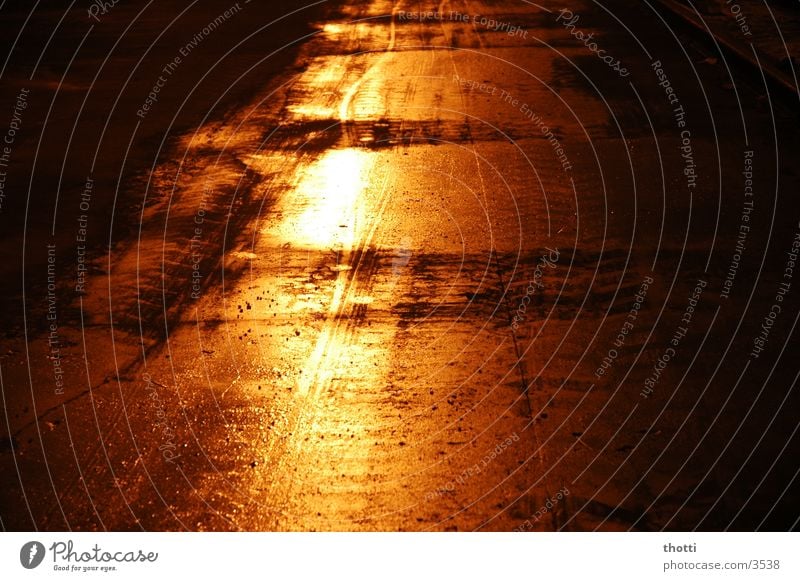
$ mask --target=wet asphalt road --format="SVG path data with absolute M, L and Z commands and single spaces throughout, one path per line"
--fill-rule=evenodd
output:
M 711 55 L 707 44 L 671 30 L 649 6 L 609 10 L 587 1 L 562 6 L 472 1 L 413 4 L 377 0 L 332 7 L 298 46 L 292 63 L 241 102 L 172 137 L 135 184 L 143 201 L 131 233 L 94 261 L 81 294 L 68 275 L 59 299 L 58 358 L 47 329 L 11 338 L 1 371 L 10 438 L 4 446 L 4 527 L 87 530 L 610 530 L 791 528 L 799 513 L 793 491 L 797 448 L 796 361 L 791 358 L 798 297 L 785 271 L 800 216 L 790 194 L 798 185 L 791 105 L 769 99 L 764 86 Z M 778 302 L 782 309 L 761 352 L 753 356 L 755 340 Z M 53 359 L 61 364 L 65 388 L 53 387 Z M 744 171 L 752 167 L 755 196 L 747 196 Z M 779 302 L 780 282 L 790 283 Z

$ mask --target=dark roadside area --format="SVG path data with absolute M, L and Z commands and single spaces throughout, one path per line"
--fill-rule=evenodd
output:
M 117 257 L 136 244 L 144 229 L 166 229 L 171 184 L 178 179 L 177 163 L 171 163 L 178 139 L 203 124 L 219 124 L 266 86 L 278 86 L 303 68 L 295 65 L 299 48 L 326 14 L 335 14 L 335 2 L 310 3 L 292 0 L 254 8 L 247 0 L 187 2 L 167 0 L 149 3 L 122 3 L 104 9 L 82 3 L 50 2 L 33 10 L 28 2 L 4 2 L 0 24 L 5 60 L 0 75 L 0 127 L 8 145 L 3 153 L 0 215 L 0 335 L 6 433 L 0 440 L 5 476 L 14 474 L 12 448 L 23 455 L 15 435 L 76 395 L 63 389 L 85 364 L 81 358 L 55 358 L 80 343 L 80 330 L 99 327 L 107 369 L 117 369 L 110 326 L 141 332 L 141 315 L 149 321 L 141 337 L 143 350 L 149 348 L 143 335 L 158 335 L 175 296 L 161 296 L 164 277 L 160 267 L 141 273 L 154 281 L 149 295 L 131 308 L 129 317 L 111 317 L 110 296 L 89 293 L 89 281 L 115 270 Z M 222 220 L 213 227 L 207 222 L 208 255 L 218 257 L 225 238 Z M 0 500 L 0 514 L 10 514 L 18 502 L 5 493 Z M 159 173 L 159 187 L 154 187 L 152 171 L 156 166 L 169 168 Z M 264 102 L 265 111 L 280 110 L 280 104 Z M 93 301 L 91 315 L 81 307 L 85 301 Z M 212 277 L 213 265 L 204 266 L 204 278 Z M 41 338 L 44 351 L 32 343 L 35 336 Z M 42 389 L 42 376 L 55 386 Z M 91 380 L 76 396 L 92 389 Z M 136 280 L 127 280 L 122 286 L 135 287 Z M 188 237 L 192 226 L 184 224 Z M 231 204 L 227 197 L 219 205 Z
M 800 5 L 792 0 L 775 0 L 771 2 L 737 2 L 733 0 L 702 0 L 695 2 L 684 0 L 659 0 L 659 4 L 665 9 L 673 25 L 689 29 L 712 45 L 730 60 L 746 69 L 757 85 L 763 75 L 773 95 L 791 101 L 797 100 L 800 65 L 797 56 L 800 51 Z
M 85 260 L 87 276 L 105 270 L 103 258 L 109 248 L 135 240 L 143 206 L 158 204 L 148 180 L 151 169 L 172 153 L 176 138 L 191 128 L 218 120 L 276 77 L 297 74 L 291 67 L 303 38 L 316 31 L 311 27 L 334 3 L 283 2 L 248 13 L 248 2 L 210 1 L 188 3 L 168 0 L 146 5 L 124 3 L 90 17 L 87 6 L 53 1 L 31 13 L 28 2 L 6 2 L 2 8 L 3 54 L 8 55 L 0 80 L 0 106 L 4 127 L 12 122 L 19 95 L 24 97 L 6 171 L 0 221 L 3 243 L 0 249 L 0 328 L 5 335 L 18 336 L 22 332 L 24 287 L 29 332 L 46 329 L 48 244 L 57 248 L 56 275 L 60 308 L 68 307 L 81 293 L 80 263 Z M 156 100 L 148 99 L 157 87 Z M 80 322 L 63 320 L 62 325 Z

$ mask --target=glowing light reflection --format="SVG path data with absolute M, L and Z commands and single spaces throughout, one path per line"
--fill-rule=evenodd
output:
M 367 169 L 368 153 L 356 149 L 330 150 L 316 163 L 309 167 L 292 194 L 293 201 L 288 206 L 302 208 L 300 215 L 285 216 L 279 228 L 280 236 L 294 245 L 329 248 L 351 248 L 356 239 L 359 225 L 363 222 L 365 207 L 362 195 L 367 185 Z

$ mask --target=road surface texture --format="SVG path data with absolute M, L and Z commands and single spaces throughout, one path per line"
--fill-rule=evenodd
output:
M 796 341 L 800 294 L 797 99 L 772 94 L 769 77 L 718 50 L 714 37 L 681 25 L 658 2 L 535 2 L 509 0 L 286 2 L 270 8 L 242 1 L 109 7 L 4 7 L 7 45 L 0 132 L 15 131 L 3 162 L 3 338 L 0 373 L 4 409 L 0 517 L 8 530 L 290 530 L 294 531 L 785 530 L 798 528 L 798 410 Z M 749 14 L 755 33 L 742 46 L 774 45 L 781 29 L 761 11 Z M 730 37 L 742 31 L 734 15 L 717 8 L 714 18 Z

